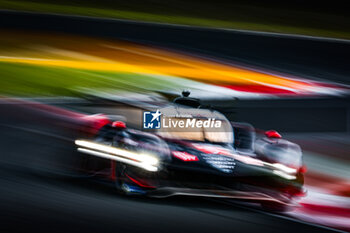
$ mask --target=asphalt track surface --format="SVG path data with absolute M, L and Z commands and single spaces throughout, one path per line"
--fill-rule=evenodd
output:
M 231 204 L 211 199 L 180 197 L 175 197 L 164 199 L 155 199 L 136 197 L 125 197 L 118 194 L 111 183 L 89 178 L 69 177 L 57 165 L 58 160 L 64 164 L 64 155 L 72 155 L 73 143 L 66 139 L 69 134 L 63 137 L 61 129 L 57 130 L 40 129 L 37 125 L 11 127 L 7 126 L 1 126 L 0 143 L 1 148 L 0 163 L 0 232 L 128 232 L 287 232 L 330 232 L 332 230 L 299 222 L 289 218 L 284 218 L 235 204 Z
M 65 132 L 56 132 L 63 129 L 49 129 L 46 125 L 32 124 L 22 121 L 18 125 L 18 119 L 4 116 L 2 110 L 0 141 L 0 231 L 5 232 L 209 232 L 327 232 L 331 230 L 272 215 L 237 205 L 225 204 L 208 199 L 194 198 L 151 199 L 119 196 L 110 185 L 90 179 L 64 178 L 46 173 L 46 170 L 53 171 L 49 165 L 40 170 L 37 161 L 43 158 L 53 160 L 59 155 L 70 155 L 72 151 L 72 141 L 66 141 Z M 181 28 L 146 24 L 125 23 L 120 21 L 96 20 L 81 18 L 41 15 L 7 13 L 3 11 L 0 15 L 0 27 L 35 30 L 43 30 L 122 39 L 178 49 L 188 52 L 196 52 L 265 67 L 274 67 L 279 70 L 325 78 L 336 81 L 348 82 L 345 78 L 350 72 L 346 63 L 350 60 L 350 44 L 338 42 L 334 43 L 319 41 L 272 37 L 223 31 Z M 63 134 L 61 138 L 51 136 Z M 29 117 L 22 113 L 21 118 Z M 326 75 L 332 73 L 331 77 Z

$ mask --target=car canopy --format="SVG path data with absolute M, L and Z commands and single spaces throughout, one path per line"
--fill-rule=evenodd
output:
M 232 127 L 230 123 L 224 115 L 216 111 L 205 109 L 201 109 L 173 106 L 168 106 L 159 110 L 162 114 L 162 127 L 158 129 L 157 134 L 163 137 L 183 140 L 200 141 L 208 141 L 214 143 L 228 143 L 232 144 L 234 139 Z

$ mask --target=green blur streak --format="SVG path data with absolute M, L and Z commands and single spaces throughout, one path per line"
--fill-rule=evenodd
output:
M 106 89 L 136 91 L 165 90 L 171 87 L 181 90 L 181 86 L 176 87 L 173 82 L 171 84 L 165 79 L 160 77 L 131 73 L 105 72 L 65 68 L 61 68 L 45 66 L 31 65 L 16 63 L 0 62 L 0 94 L 10 96 L 20 96 L 24 97 L 29 96 L 74 96 L 78 94 L 74 91 L 77 88 Z

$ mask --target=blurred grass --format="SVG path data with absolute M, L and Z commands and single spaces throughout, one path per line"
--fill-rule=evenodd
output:
M 0 0 L 0 8 L 5 9 L 20 10 L 38 12 L 45 12 L 67 14 L 135 20 L 143 21 L 169 23 L 201 26 L 251 30 L 319 36 L 350 39 L 350 35 L 349 18 L 347 14 L 335 14 L 331 12 L 306 11 L 302 8 L 274 6 L 263 6 L 258 2 L 254 2 L 249 5 L 242 3 L 231 3 L 227 4 L 218 2 L 217 4 L 193 0 L 189 1 L 153 1 L 149 2 L 140 0 L 122 1 L 118 0 L 114 1 L 100 0 L 102 1 L 85 1 L 79 0 L 48 3 L 41 0 L 35 1 L 16 1 Z
M 174 84 L 161 77 L 130 73 L 104 72 L 66 68 L 60 68 L 47 66 L 29 65 L 17 63 L 0 62 L 0 95 L 21 96 L 21 97 L 32 96 L 73 96 L 77 94 L 71 90 L 78 88 L 109 89 L 134 91 L 155 90 L 159 90 L 166 89 L 170 87 L 175 88 Z M 179 90 L 185 87 L 178 86 Z

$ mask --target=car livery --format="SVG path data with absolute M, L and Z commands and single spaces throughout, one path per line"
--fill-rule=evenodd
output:
M 183 195 L 238 199 L 260 203 L 265 209 L 283 211 L 290 209 L 297 205 L 298 198 L 306 193 L 303 187 L 303 174 L 305 170 L 302 160 L 302 153 L 299 146 L 284 139 L 275 131 L 271 130 L 262 135 L 256 133 L 254 128 L 249 124 L 245 123 L 231 122 L 222 114 L 216 111 L 180 104 L 175 102 L 152 112 L 161 114 L 162 126 L 144 130 L 126 128 L 125 122 L 103 120 L 104 123 L 93 136 L 77 139 L 75 143 L 83 161 L 80 169 L 85 172 L 106 178 L 113 182 L 120 193 L 131 195 L 145 195 L 153 197 L 166 197 L 176 195 Z M 197 127 L 183 127 L 180 121 L 203 122 Z M 210 127 L 204 127 L 203 123 L 209 121 Z M 153 120 L 150 116 L 148 123 Z M 171 128 L 168 123 L 173 124 Z

